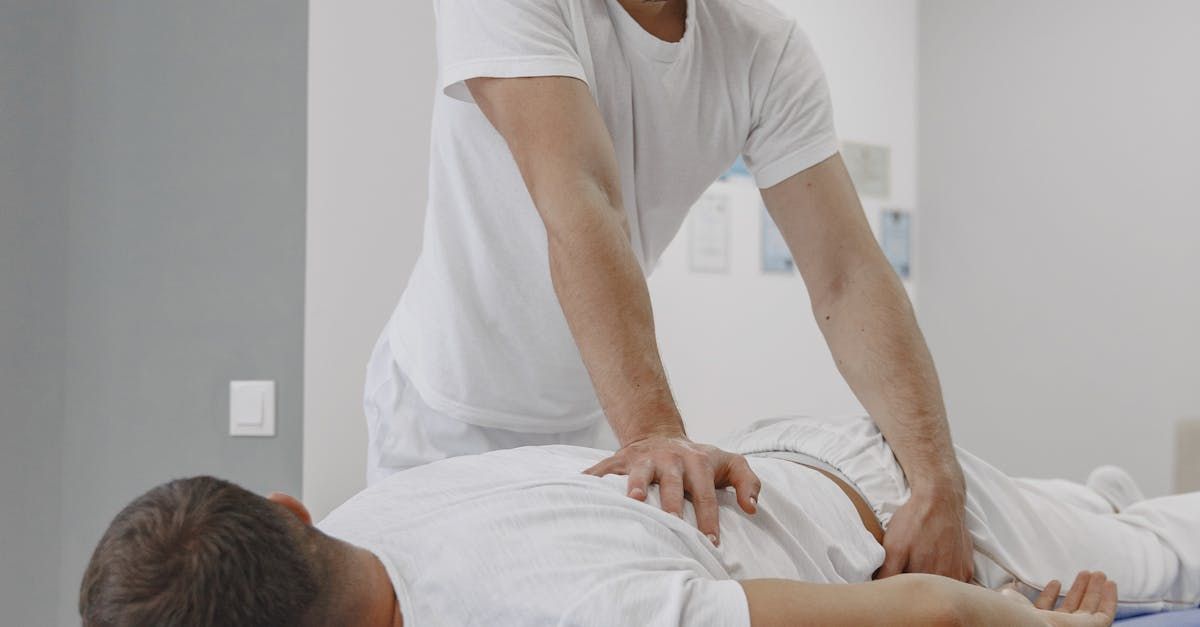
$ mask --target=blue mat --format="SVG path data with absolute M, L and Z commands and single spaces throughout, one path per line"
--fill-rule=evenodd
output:
M 1146 615 L 1118 621 L 1114 624 L 1122 627 L 1200 627 L 1200 609 Z

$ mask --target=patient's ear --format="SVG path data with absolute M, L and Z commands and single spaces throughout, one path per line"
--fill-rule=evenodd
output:
M 267 499 L 286 508 L 302 522 L 307 526 L 312 526 L 312 519 L 310 513 L 300 501 L 289 495 L 277 492 L 272 492 Z

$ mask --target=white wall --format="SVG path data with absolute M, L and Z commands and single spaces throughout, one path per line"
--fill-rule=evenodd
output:
M 1097 463 L 1112 459 L 1126 465 L 1154 494 L 1169 489 L 1172 420 L 1200 411 L 1200 118 L 1200 4 L 1190 0 L 1121 1 L 925 0 L 921 8 L 921 227 L 917 259 L 923 322 L 941 371 L 957 441 L 1013 472 L 1081 478 Z
M 363 485 L 365 438 L 361 405 L 363 369 L 374 340 L 397 299 L 419 249 L 434 73 L 432 17 L 428 2 L 398 3 L 362 0 L 353 3 L 311 2 L 310 73 L 308 272 L 306 317 L 304 498 L 318 517 Z M 783 412 L 854 410 L 858 405 L 839 378 L 813 321 L 801 281 L 757 275 L 757 212 L 744 210 L 738 217 L 733 274 L 719 279 L 687 275 L 679 241 L 666 255 L 652 286 L 667 366 L 694 436 L 713 437 L 746 420 Z M 915 203 L 916 0 L 871 0 L 849 4 L 832 0 L 781 0 L 779 4 L 795 15 L 810 34 L 830 74 L 841 135 L 847 139 L 893 146 L 893 204 L 911 208 Z M 881 204 L 874 202 L 867 212 L 874 218 Z
M 749 421 L 769 416 L 798 413 L 820 414 L 862 412 L 860 405 L 838 373 L 811 312 L 809 299 L 798 273 L 791 276 L 765 275 L 760 271 L 760 197 L 750 181 L 733 179 L 716 185 L 736 199 L 729 275 L 696 274 L 689 272 L 687 224 L 665 254 L 650 282 L 661 348 L 674 391 L 693 437 L 710 441 Z M 867 216 L 875 225 L 882 207 L 916 209 L 916 162 L 917 1 L 867 0 L 852 2 L 780 0 L 775 3 L 797 19 L 813 41 L 831 83 L 837 128 L 842 139 L 892 147 L 892 196 L 887 199 L 863 198 Z
M 435 72 L 431 2 L 352 1 L 314 0 L 310 5 L 309 179 L 305 351 L 304 499 L 318 518 L 364 485 L 366 432 L 361 401 L 365 367 L 371 348 L 399 296 L 418 253 L 426 193 L 428 144 Z

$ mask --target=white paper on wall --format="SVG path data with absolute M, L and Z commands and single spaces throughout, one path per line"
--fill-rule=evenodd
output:
M 899 276 L 906 280 L 910 278 L 911 272 L 911 216 L 908 212 L 901 210 L 883 210 L 881 216 L 881 246 L 886 256 Z
M 728 273 L 730 263 L 731 231 L 731 199 L 727 194 L 709 189 L 691 210 L 689 232 L 689 267 L 692 272 L 713 273 Z
M 881 198 L 889 198 L 891 191 L 891 172 L 890 147 L 850 142 L 843 142 L 841 152 L 848 171 L 860 195 Z

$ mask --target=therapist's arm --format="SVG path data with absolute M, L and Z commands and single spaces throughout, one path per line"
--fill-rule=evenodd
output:
M 911 484 L 912 497 L 892 518 L 884 540 L 887 558 L 878 575 L 883 578 L 903 572 L 934 573 L 967 582 L 972 576 L 972 544 L 965 525 L 965 484 L 953 448 L 938 377 L 906 291 L 876 241 L 840 155 L 835 156 L 762 192 L 766 206 L 786 241 L 808 288 L 814 315 L 842 375 L 887 439 Z
M 690 441 L 669 388 L 658 350 L 647 284 L 631 244 L 615 152 L 605 124 L 584 82 L 564 77 L 473 79 L 466 84 L 482 111 L 506 141 L 545 226 L 548 240 L 550 272 L 557 297 L 604 411 L 623 447 L 616 455 L 587 471 L 592 474 L 629 474 L 629 495 L 643 500 L 651 483 L 659 483 L 663 510 L 682 513 L 685 490 L 694 504 L 699 530 L 715 538 L 719 535 L 715 489 L 733 486 L 744 510 L 753 513 L 760 483 L 743 457 Z
M 1023 597 L 1014 599 L 993 591 L 938 576 L 909 574 L 863 584 L 816 584 L 785 580 L 760 579 L 740 582 L 747 597 L 752 627 L 857 627 L 863 625 L 888 625 L 922 627 L 1108 627 L 1116 614 L 1117 588 L 1100 573 L 1082 573 L 1059 607 L 1054 610 L 1060 586 L 1053 581 L 1033 604 Z

